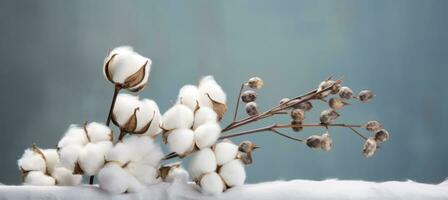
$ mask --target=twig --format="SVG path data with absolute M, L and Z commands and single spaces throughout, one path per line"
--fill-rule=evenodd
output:
M 347 127 L 350 129 L 355 133 L 365 140 L 367 140 L 367 137 L 366 137 L 360 133 L 352 127 Z
M 106 125 L 109 126 L 110 124 L 111 119 L 112 117 L 113 109 L 114 109 L 117 96 L 122 87 L 121 86 L 117 84 L 118 85 L 115 85 L 114 93 L 113 94 L 112 103 L 111 103 L 109 111 L 107 120 L 106 121 Z
M 303 140 L 301 139 L 296 138 L 282 133 L 275 129 L 272 129 L 271 131 L 281 136 L 285 137 L 289 139 L 294 140 L 301 142 L 303 142 Z
M 239 93 L 237 97 L 237 101 L 236 106 L 234 112 L 234 116 L 233 121 L 235 121 L 237 117 L 238 110 L 241 96 L 242 92 L 243 88 L 244 90 L 245 83 L 244 83 L 242 84 L 241 85 L 241 89 L 240 87 Z

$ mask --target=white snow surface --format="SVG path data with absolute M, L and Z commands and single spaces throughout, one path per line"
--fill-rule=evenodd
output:
M 256 184 L 248 184 L 232 188 L 221 194 L 215 196 L 205 195 L 198 190 L 197 186 L 192 183 L 187 184 L 177 181 L 170 183 L 163 183 L 147 186 L 140 192 L 136 193 L 129 193 L 118 195 L 113 195 L 106 192 L 95 186 L 90 186 L 86 185 L 73 187 L 59 186 L 14 186 L 0 185 L 0 199 L 12 199 L 16 200 L 27 199 L 44 200 L 42 199 L 56 200 L 60 199 L 67 200 L 92 199 L 123 200 L 140 199 L 155 200 L 164 199 L 168 200 L 173 199 L 201 199 L 205 200 L 222 199 L 256 199 L 260 200 L 275 199 L 381 199 L 385 200 L 392 199 L 407 199 L 405 200 L 422 199 L 426 200 L 433 199 L 448 199 L 448 180 L 439 184 L 429 184 L 406 181 L 371 182 L 352 180 L 337 180 L 331 179 L 322 181 L 302 180 L 280 181 L 267 182 Z

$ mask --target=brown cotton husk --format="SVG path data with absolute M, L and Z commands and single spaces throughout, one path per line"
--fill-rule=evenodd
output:
M 225 113 L 227 110 L 227 105 L 223 103 L 218 102 L 211 98 L 209 94 L 207 94 L 208 98 L 209 98 L 213 105 L 213 109 L 217 114 L 219 122 L 223 117 Z
M 146 61 L 140 69 L 136 72 L 130 76 L 126 78 L 126 79 L 124 82 L 124 88 L 131 88 L 136 86 L 140 84 L 144 79 L 146 71 L 145 71 L 148 61 Z
M 118 55 L 119 54 L 116 54 L 112 55 L 110 59 L 109 59 L 105 65 L 105 68 L 104 68 L 107 79 L 111 82 L 115 84 L 114 80 L 113 82 L 111 71 L 110 73 L 109 68 L 110 63 L 113 59 L 114 57 Z

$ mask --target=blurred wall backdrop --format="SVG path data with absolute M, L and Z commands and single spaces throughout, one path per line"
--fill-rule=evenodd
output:
M 202 75 L 213 74 L 226 90 L 232 109 L 239 84 L 255 74 L 265 79 L 265 86 L 259 93 L 259 105 L 264 108 L 274 105 L 283 97 L 292 96 L 308 91 L 329 75 L 344 76 L 345 83 L 357 91 L 367 88 L 376 92 L 378 98 L 366 105 L 355 104 L 342 111 L 341 122 L 362 123 L 374 119 L 380 120 L 391 131 L 391 138 L 373 158 L 366 159 L 361 155 L 362 141 L 345 129 L 333 129 L 334 148 L 331 152 L 314 151 L 300 144 L 265 133 L 250 138 L 263 147 L 255 153 L 255 163 L 248 167 L 248 183 L 280 179 L 363 179 L 377 181 L 410 179 L 425 182 L 437 183 L 448 177 L 448 152 L 446 124 L 448 110 L 446 82 L 448 71 L 448 36 L 447 32 L 448 2 L 443 0 L 419 1 L 408 0 L 348 1 L 176 1 L 169 0 L 153 1 L 55 1 L 25 1 L 5 0 L 0 3 L 0 81 L 3 91 L 0 100 L 0 149 L 1 155 L 0 182 L 7 184 L 20 184 L 20 176 L 16 162 L 26 148 L 35 143 L 44 148 L 53 148 L 70 124 L 105 120 L 113 88 L 102 75 L 103 59 L 109 49 L 119 45 L 132 45 L 139 52 L 153 59 L 153 68 L 149 85 L 140 96 L 155 99 L 163 111 L 170 107 L 182 85 L 196 82 Z M 301 137 L 322 132 L 322 129 L 310 129 L 296 136 Z M 316 110 L 307 120 L 319 120 Z M 269 120 L 260 122 L 257 126 L 273 123 Z M 229 114 L 224 122 L 229 122 Z

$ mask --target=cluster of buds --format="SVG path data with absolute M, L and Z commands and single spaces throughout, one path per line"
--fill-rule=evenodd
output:
M 332 144 L 332 140 L 328 131 L 320 135 L 315 135 L 309 136 L 306 140 L 306 145 L 311 148 L 317 149 L 321 149 L 327 151 L 331 150 Z
M 241 100 L 246 104 L 245 109 L 247 114 L 250 116 L 256 115 L 259 112 L 257 103 L 255 102 L 257 98 L 257 93 L 254 91 L 256 89 L 260 89 L 263 85 L 263 81 L 261 78 L 257 77 L 252 77 L 254 78 L 250 78 L 245 84 L 243 84 L 242 90 L 246 85 L 247 87 L 252 88 L 244 91 L 241 95 Z M 251 89 L 255 89 L 253 90 L 251 90 Z
M 374 136 L 368 138 L 365 143 L 363 147 L 363 153 L 366 157 L 370 157 L 373 156 L 378 147 L 378 144 L 387 141 L 389 138 L 389 132 L 385 129 L 383 128 L 382 124 L 377 121 L 368 121 L 364 126 L 365 129 L 370 132 L 374 134 Z

